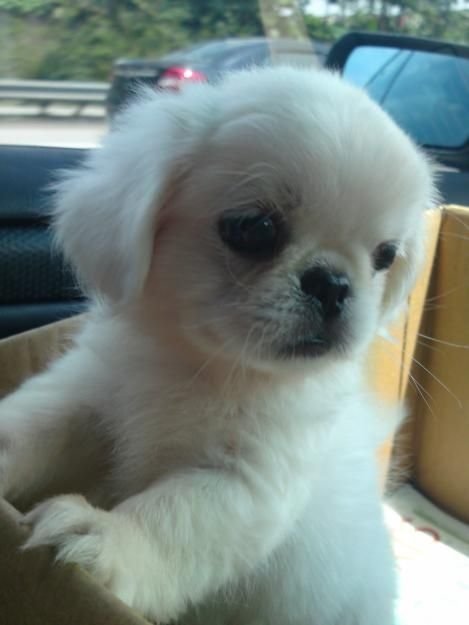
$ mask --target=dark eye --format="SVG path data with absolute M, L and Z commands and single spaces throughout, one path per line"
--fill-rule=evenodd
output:
M 273 213 L 267 213 L 260 209 L 255 210 L 231 211 L 222 216 L 218 224 L 219 233 L 223 242 L 234 251 L 242 254 L 257 257 L 271 257 L 279 250 L 284 239 L 285 226 L 281 217 Z
M 376 271 L 381 271 L 390 268 L 394 261 L 397 253 L 397 244 L 394 242 L 383 242 L 376 247 L 373 253 L 373 266 Z

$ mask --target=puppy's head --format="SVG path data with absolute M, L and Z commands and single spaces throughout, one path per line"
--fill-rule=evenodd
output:
M 177 95 L 146 93 L 119 118 L 116 128 L 83 168 L 67 176 L 59 185 L 56 219 L 58 238 L 86 287 L 117 307 L 144 307 L 154 320 L 156 334 L 161 331 L 204 352 L 255 367 L 278 367 L 286 363 L 307 364 L 332 357 L 348 358 L 367 345 L 376 332 L 404 304 L 422 257 L 422 216 L 432 203 L 434 191 L 430 169 L 424 157 L 379 107 L 364 94 L 330 73 L 280 68 L 234 74 L 219 86 L 199 85 Z

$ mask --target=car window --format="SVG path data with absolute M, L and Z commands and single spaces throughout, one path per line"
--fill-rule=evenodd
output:
M 194 55 L 198 49 L 207 47 L 207 44 L 201 43 L 188 46 L 176 51 L 163 55 L 160 59 L 167 62 L 174 59 L 178 59 L 182 56 L 187 55 L 187 56 Z
M 389 48 L 363 47 L 353 52 L 346 66 L 346 77 L 354 83 L 364 87 L 416 141 L 423 145 L 437 147 L 460 148 L 469 141 L 469 64 L 467 59 L 420 51 L 405 51 Z
M 437 147 L 444 146 L 451 148 L 460 148 L 469 141 L 469 64 L 466 59 L 460 59 L 449 56 L 440 56 L 424 51 L 398 55 L 390 65 L 397 65 L 396 71 L 391 83 L 386 86 L 382 83 L 377 87 L 380 102 L 399 124 L 413 136 L 419 143 Z M 376 91 L 372 82 L 369 86 L 372 94 Z
M 191 50 L 188 55 L 193 62 L 202 62 L 209 63 L 221 56 L 225 56 L 231 53 L 237 54 L 235 53 L 243 54 L 242 45 L 241 43 L 236 41 L 232 42 L 228 41 L 219 41 L 211 43 L 203 45 L 197 46 Z
M 274 64 L 286 64 L 298 67 L 304 67 L 319 66 L 320 62 L 319 58 L 312 50 L 309 52 L 284 51 L 277 53 L 274 57 Z
M 357 50 L 353 51 L 347 60 L 346 69 L 346 78 L 358 86 L 364 87 L 370 83 L 375 82 L 384 72 L 387 73 L 389 64 L 401 53 L 392 48 L 364 46 Z
M 223 68 L 227 71 L 242 69 L 254 64 L 263 64 L 269 59 L 269 47 L 265 44 L 252 44 L 242 48 L 235 49 L 226 53 L 222 62 Z

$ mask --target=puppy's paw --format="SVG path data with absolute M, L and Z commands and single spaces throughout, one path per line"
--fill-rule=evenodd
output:
M 56 548 L 56 560 L 79 564 L 104 583 L 108 583 L 111 572 L 111 563 L 107 561 L 107 555 L 110 529 L 105 517 L 110 515 L 104 511 L 95 509 L 81 496 L 71 495 L 52 498 L 38 505 L 25 515 L 22 523 L 31 527 L 31 533 L 23 548 L 28 549 L 44 545 L 49 545 Z
M 23 519 L 22 524 L 31 527 L 31 534 L 22 549 L 29 549 L 46 545 L 55 547 L 57 561 L 78 564 L 123 601 L 130 605 L 134 605 L 136 576 L 131 570 L 132 559 L 129 549 L 133 533 L 122 518 L 114 513 L 95 508 L 80 495 L 67 495 L 49 499 L 32 509 Z

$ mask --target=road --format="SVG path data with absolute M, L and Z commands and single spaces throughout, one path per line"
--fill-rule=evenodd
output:
M 102 118 L 92 119 L 28 118 L 4 118 L 0 119 L 0 145 L 34 145 L 68 147 L 91 147 L 96 145 L 107 130 L 107 122 Z

